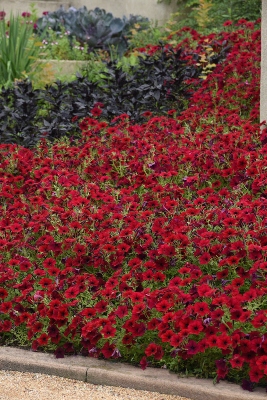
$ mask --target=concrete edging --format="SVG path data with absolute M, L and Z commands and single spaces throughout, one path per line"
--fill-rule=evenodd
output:
M 144 371 L 137 367 L 124 363 L 114 362 L 79 356 L 67 356 L 64 358 L 56 359 L 53 354 L 41 353 L 9 347 L 0 347 L 0 369 L 24 372 L 40 373 L 78 380 L 98 385 L 113 386 L 129 388 L 185 397 L 196 400 L 266 400 L 266 391 L 262 388 L 258 388 L 253 392 L 245 391 L 238 385 L 222 381 L 215 386 L 211 379 L 181 378 L 165 369 L 148 368 Z
M 38 64 L 43 65 L 43 68 L 51 68 L 51 69 L 54 75 L 55 74 L 59 73 L 63 75 L 70 75 L 74 74 L 80 70 L 83 66 L 85 67 L 88 63 L 88 61 L 68 60 L 54 60 L 38 59 L 37 62 Z

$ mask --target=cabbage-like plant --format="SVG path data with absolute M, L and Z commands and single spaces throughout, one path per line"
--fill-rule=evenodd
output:
M 16 79 L 23 79 L 26 77 L 30 76 L 33 70 L 33 66 L 38 58 L 41 43 L 37 42 L 33 35 L 33 29 L 32 25 L 24 23 L 21 20 L 19 16 L 11 15 L 9 23 L 7 26 L 5 19 L 0 21 L 0 85 L 4 85 L 6 87 L 10 86 Z
M 111 47 L 115 48 L 118 55 L 123 55 L 128 47 L 128 39 L 131 35 L 131 30 L 138 25 L 138 30 L 147 29 L 149 25 L 149 19 L 139 16 L 134 16 L 119 18 L 114 17 L 111 13 L 97 7 L 93 10 L 88 11 L 85 6 L 78 9 L 71 7 L 66 11 L 62 6 L 56 11 L 47 13 L 36 21 L 36 32 L 40 34 L 46 31 L 48 35 L 47 28 L 51 29 L 60 35 L 62 28 L 69 32 L 70 43 L 74 36 L 80 43 L 84 44 L 86 43 L 89 51 L 96 49 L 101 49 L 109 51 Z

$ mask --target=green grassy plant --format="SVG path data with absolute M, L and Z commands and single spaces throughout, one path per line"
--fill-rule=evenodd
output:
M 22 22 L 19 16 L 11 15 L 8 28 L 5 20 L 0 21 L 0 85 L 9 86 L 17 79 L 22 79 L 32 75 L 34 66 L 40 54 L 40 43 L 34 39 L 32 25 L 28 24 Z

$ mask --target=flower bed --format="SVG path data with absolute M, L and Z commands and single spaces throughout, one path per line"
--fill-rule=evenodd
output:
M 95 117 L 87 117 L 80 124 L 82 138 L 74 142 L 64 138 L 52 145 L 42 141 L 34 151 L 15 145 L 1 145 L 0 173 L 1 187 L 0 326 L 2 345 L 32 346 L 33 350 L 53 350 L 57 358 L 78 352 L 87 356 L 126 360 L 140 365 L 144 370 L 148 364 L 168 368 L 176 372 L 241 382 L 244 389 L 252 390 L 256 383 L 266 384 L 267 364 L 267 341 L 266 337 L 267 305 L 266 215 L 267 211 L 266 176 L 267 133 L 257 122 L 259 117 L 260 31 L 251 23 L 240 21 L 235 33 L 223 33 L 226 40 L 230 34 L 234 44 L 223 65 L 218 65 L 191 99 L 189 108 L 176 118 L 172 118 L 173 109 L 168 116 L 152 117 L 146 112 L 147 123 L 131 124 L 127 113 L 115 118 L 111 124 L 101 120 L 103 104 L 94 105 Z

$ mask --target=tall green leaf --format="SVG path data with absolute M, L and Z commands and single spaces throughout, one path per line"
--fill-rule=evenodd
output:
M 9 25 L 8 27 L 4 19 L 0 21 L 0 85 L 9 86 L 16 79 L 21 79 L 31 75 L 33 71 L 33 65 L 37 61 L 40 50 L 39 46 L 33 35 L 33 29 L 31 25 L 22 22 L 19 16 L 15 16 L 11 15 Z

